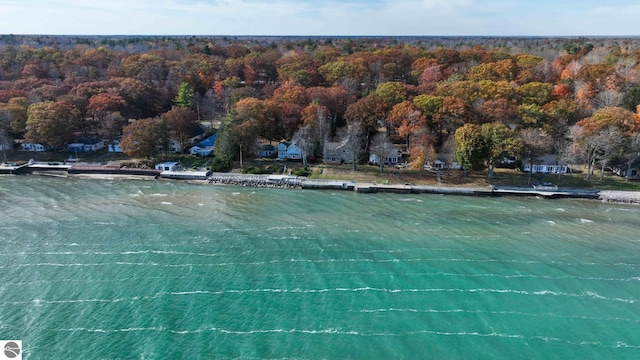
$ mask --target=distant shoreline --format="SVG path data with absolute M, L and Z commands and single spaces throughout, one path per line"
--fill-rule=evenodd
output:
M 597 200 L 605 202 L 624 204 L 640 204 L 640 191 L 593 190 L 589 189 L 570 189 L 544 190 L 521 187 L 496 187 L 492 186 L 482 187 L 399 184 L 379 184 L 375 182 L 357 182 L 350 180 L 333 180 L 309 179 L 305 177 L 270 175 L 256 175 L 232 173 L 213 173 L 205 180 L 183 179 L 170 179 L 157 176 L 136 174 L 97 173 L 93 171 L 85 173 L 70 173 L 58 170 L 39 170 L 30 173 L 33 175 L 105 180 L 155 180 L 178 181 L 201 185 L 225 185 L 245 187 L 320 190 L 330 190 L 353 191 L 360 193 L 438 194 L 443 195 L 458 195 L 484 197 L 523 196 L 550 199 L 560 198 Z

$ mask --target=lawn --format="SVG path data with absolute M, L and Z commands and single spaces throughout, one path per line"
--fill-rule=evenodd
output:
M 439 183 L 444 186 L 463 186 L 482 187 L 491 185 L 514 186 L 530 186 L 529 174 L 511 169 L 495 169 L 494 176 L 491 182 L 487 181 L 487 171 L 471 171 L 465 176 L 464 172 L 459 170 L 442 171 L 439 175 L 434 172 L 423 170 L 400 169 L 388 166 L 381 172 L 379 166 L 363 165 L 358 165 L 357 170 L 353 172 L 351 164 L 335 165 L 312 164 L 308 167 L 314 172 L 310 177 L 316 179 L 339 180 L 350 180 L 358 182 L 372 182 L 396 184 L 435 185 Z M 619 190 L 640 191 L 640 181 L 627 181 L 623 178 L 609 172 L 605 172 L 605 176 L 600 181 L 600 173 L 596 171 L 589 181 L 585 180 L 585 173 L 579 173 L 556 175 L 535 175 L 531 177 L 531 183 L 551 182 L 562 188 L 579 188 L 609 190 Z M 214 159 L 210 157 L 197 157 L 187 154 L 170 154 L 162 155 L 153 160 L 140 160 L 132 159 L 121 153 L 109 153 L 105 148 L 93 153 L 78 154 L 80 161 L 105 163 L 110 162 L 134 162 L 143 163 L 149 166 L 158 163 L 168 161 L 180 161 L 185 168 L 192 169 L 205 167 Z M 70 157 L 70 153 L 64 151 L 58 152 L 31 152 L 15 151 L 7 157 L 12 162 L 25 162 L 32 158 L 36 161 L 64 161 Z M 261 167 L 281 167 L 283 172 L 289 173 L 293 169 L 304 167 L 301 161 L 284 161 L 273 159 L 252 159 L 243 163 L 244 167 L 254 166 Z M 235 161 L 233 172 L 241 172 L 240 164 Z

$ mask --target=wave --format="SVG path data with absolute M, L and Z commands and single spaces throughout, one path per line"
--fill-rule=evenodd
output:
M 430 335 L 452 337 L 492 337 L 527 341 L 560 342 L 568 345 L 613 348 L 630 348 L 639 349 L 640 345 L 633 345 L 620 341 L 615 341 L 609 344 L 596 341 L 572 341 L 555 337 L 540 335 L 532 336 L 528 336 L 521 334 L 513 334 L 498 332 L 492 329 L 492 332 L 469 331 L 451 331 L 423 330 L 404 332 L 368 332 L 349 329 L 334 328 L 318 329 L 287 329 L 283 328 L 269 329 L 239 330 L 234 330 L 212 326 L 207 326 L 194 329 L 168 329 L 164 327 L 135 327 L 115 329 L 87 328 L 82 327 L 74 328 L 61 328 L 56 330 L 60 332 L 118 333 L 138 331 L 141 332 L 167 332 L 178 335 L 189 335 L 214 332 L 218 333 L 244 336 L 266 334 L 296 334 L 319 335 L 332 335 L 366 337 L 403 337 L 425 335 Z
M 161 292 L 148 296 L 140 296 L 110 299 L 73 299 L 57 300 L 37 299 L 29 301 L 6 302 L 3 304 L 26 304 L 30 303 L 45 304 L 98 302 L 107 303 L 114 303 L 127 301 L 151 300 L 171 296 L 206 295 L 219 295 L 265 293 L 294 294 L 317 294 L 339 292 L 379 292 L 392 294 L 407 293 L 475 293 L 508 294 L 531 296 L 554 296 L 569 297 L 587 299 L 592 299 L 633 304 L 637 302 L 638 299 L 610 298 L 591 291 L 587 291 L 580 293 L 567 293 L 548 290 L 532 291 L 513 289 L 503 289 L 481 288 L 466 289 L 456 288 L 419 288 L 397 289 L 366 287 L 348 288 L 343 288 L 304 289 L 298 288 L 291 289 L 275 288 L 245 289 L 217 290 L 193 290 L 169 292 Z
M 233 266 L 258 266 L 274 264 L 291 263 L 394 263 L 427 262 L 454 262 L 487 263 L 524 264 L 524 265 L 537 264 L 541 264 L 546 265 L 550 264 L 570 266 L 620 266 L 633 268 L 640 266 L 640 264 L 619 262 L 617 263 L 602 263 L 594 262 L 576 263 L 557 261 L 552 261 L 546 262 L 534 260 L 529 260 L 485 259 L 445 258 L 398 259 L 387 259 L 381 260 L 357 258 L 337 259 L 293 259 L 250 262 L 201 263 L 171 264 L 151 262 L 125 262 L 103 263 L 33 263 L 9 265 L 0 266 L 0 269 L 15 267 L 30 267 L 53 266 L 63 267 L 74 266 L 82 266 L 84 267 L 91 266 L 124 265 L 141 266 L 161 266 L 169 268 L 176 267 L 210 267 Z
M 371 309 L 351 310 L 347 312 L 374 313 L 399 312 L 420 313 L 451 314 L 461 313 L 466 314 L 479 314 L 502 315 L 514 315 L 528 317 L 543 317 L 569 319 L 589 320 L 598 321 L 609 321 L 613 322 L 620 321 L 625 322 L 640 323 L 640 319 L 617 317 L 595 317 L 591 316 L 569 315 L 549 313 L 530 313 L 518 311 L 500 311 L 478 310 L 456 309 L 426 309 L 404 308 L 380 308 L 376 309 Z

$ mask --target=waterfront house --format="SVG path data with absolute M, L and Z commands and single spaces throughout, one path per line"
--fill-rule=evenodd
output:
M 301 160 L 302 158 L 302 151 L 297 145 L 293 144 L 292 144 L 287 147 L 286 154 L 286 158 L 290 160 Z
M 302 159 L 302 151 L 297 145 L 282 141 L 276 147 L 277 151 L 277 155 L 278 159 L 298 160 Z
M 426 170 L 433 170 L 435 171 L 452 169 L 455 170 L 460 170 L 463 168 L 456 162 L 452 162 L 449 164 L 444 161 L 440 159 L 436 159 L 436 160 L 432 162 L 428 160 L 424 166 L 425 171 Z
M 569 167 L 565 165 L 559 165 L 559 159 L 554 155 L 546 155 L 533 159 L 533 164 L 528 161 L 523 166 L 523 171 L 526 172 L 548 174 L 564 174 L 570 171 Z
M 68 145 L 68 151 L 70 152 L 81 153 L 92 152 L 100 149 L 104 147 L 104 144 L 102 140 L 93 138 L 82 138 Z
M 182 169 L 182 164 L 179 162 L 163 162 L 165 163 L 160 163 L 155 165 L 155 169 L 157 170 L 164 171 L 178 171 Z
M 52 148 L 47 145 L 46 145 L 39 143 L 22 143 L 20 148 L 24 151 L 42 152 L 47 151 L 51 149 Z
M 353 161 L 352 155 L 347 145 L 348 143 L 348 138 L 340 142 L 329 142 L 325 143 L 323 154 L 323 162 L 326 164 L 331 164 L 352 163 Z
M 263 145 L 259 145 L 256 152 L 257 156 L 262 157 L 272 157 L 277 151 L 276 147 L 270 144 L 261 144 Z
M 185 148 L 182 147 L 179 140 L 175 138 L 170 138 L 168 142 L 168 151 L 174 153 L 181 153 L 186 150 L 191 148 L 192 145 L 203 138 L 205 132 L 201 125 L 197 124 L 194 124 L 189 133 L 189 138 L 185 142 Z
M 398 163 L 402 160 L 402 148 L 395 146 L 390 146 L 386 151 L 383 159 L 380 158 L 380 156 L 375 154 L 370 154 L 369 159 L 369 164 L 380 165 L 381 161 L 382 160 L 384 165 L 394 165 Z
M 109 143 L 108 146 L 108 150 L 109 152 L 122 153 L 123 151 L 121 147 L 121 141 L 120 139 L 116 139 Z
M 196 145 L 190 148 L 190 155 L 206 156 L 210 156 L 214 152 L 215 144 L 218 134 L 216 133 L 206 138 Z
M 287 149 L 290 144 L 290 143 L 282 141 L 277 146 L 277 155 L 278 159 L 287 159 Z
M 630 164 L 628 162 L 614 165 L 611 168 L 613 172 L 619 176 L 627 177 L 628 174 L 629 179 L 633 179 L 636 180 L 640 179 L 640 157 L 636 157 Z

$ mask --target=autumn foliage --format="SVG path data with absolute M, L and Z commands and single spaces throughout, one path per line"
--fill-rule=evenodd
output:
M 493 162 L 476 154 L 490 151 L 472 148 L 487 141 L 481 130 L 491 128 L 501 136 L 525 129 L 541 129 L 558 143 L 567 139 L 569 128 L 579 126 L 585 134 L 594 134 L 613 127 L 626 137 L 639 130 L 636 106 L 640 105 L 640 40 L 627 38 L 623 44 L 600 38 L 597 48 L 588 39 L 548 40 L 510 39 L 508 43 L 489 39 L 468 39 L 468 43 L 444 39 L 401 40 L 389 38 L 373 39 L 282 39 L 195 37 L 116 39 L 101 37 L 79 39 L 48 37 L 20 37 L 0 46 L 0 114 L 5 121 L 0 122 L 13 137 L 60 147 L 80 136 L 112 137 L 122 132 L 124 149 L 132 156 L 151 156 L 163 150 L 169 136 L 186 148 L 189 142 L 189 130 L 199 121 L 212 125 L 227 119 L 228 143 L 250 152 L 258 139 L 269 141 L 291 140 L 302 128 L 307 133 L 315 131 L 315 152 L 322 152 L 317 143 L 338 139 L 348 126 L 357 124 L 366 140 L 384 130 L 416 165 L 432 157 L 455 135 L 467 166 L 476 167 Z M 506 146 L 502 151 L 492 150 L 494 159 L 507 153 L 517 155 L 517 146 Z

